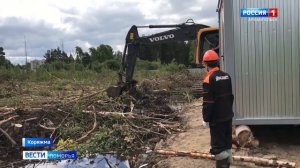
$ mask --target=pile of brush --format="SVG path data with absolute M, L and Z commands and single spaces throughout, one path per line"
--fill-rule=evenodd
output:
M 69 149 L 78 150 L 80 155 L 99 153 L 104 153 L 113 151 L 124 157 L 133 160 L 147 148 L 151 148 L 158 142 L 174 132 L 182 131 L 180 118 L 178 116 L 182 104 L 177 104 L 191 100 L 187 96 L 183 88 L 188 88 L 193 83 L 185 73 L 180 76 L 173 76 L 162 79 L 145 80 L 138 87 L 139 95 L 135 96 L 126 93 L 115 99 L 109 98 L 105 95 L 104 90 L 96 92 L 92 92 L 72 98 L 67 101 L 61 102 L 44 103 L 37 107 L 18 108 L 4 107 L 0 107 L 0 160 L 3 164 L 21 159 L 22 147 L 22 138 L 27 137 L 51 137 L 54 141 L 54 149 Z

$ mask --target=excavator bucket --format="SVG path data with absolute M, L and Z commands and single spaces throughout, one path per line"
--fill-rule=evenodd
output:
M 115 98 L 120 96 L 122 92 L 122 87 L 120 86 L 110 86 L 106 91 L 108 97 L 110 97 Z

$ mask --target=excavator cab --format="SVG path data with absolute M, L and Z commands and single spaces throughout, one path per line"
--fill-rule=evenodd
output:
M 199 68 L 204 68 L 202 61 L 203 56 L 206 51 L 212 49 L 219 53 L 219 29 L 215 27 L 207 27 L 209 28 L 200 29 L 197 34 L 197 46 L 195 54 L 195 59 L 194 59 L 196 67 Z M 191 88 L 192 93 L 194 97 L 198 98 L 202 97 L 203 93 L 201 78 L 200 81 L 195 82 L 193 86 Z
M 203 54 L 206 50 L 213 49 L 218 50 L 219 41 L 218 36 L 218 28 L 210 27 L 206 25 L 198 24 L 194 23 L 192 19 L 188 19 L 185 23 L 173 25 L 160 25 L 138 26 L 132 26 L 128 32 L 126 39 L 126 43 L 124 49 L 122 61 L 121 68 L 119 72 L 119 80 L 117 85 L 109 87 L 106 91 L 109 97 L 117 97 L 121 95 L 123 91 L 134 91 L 137 82 L 133 78 L 134 69 L 137 57 L 139 56 L 139 49 L 142 44 L 154 44 L 165 43 L 177 41 L 197 40 L 197 47 L 195 55 L 195 63 L 198 67 L 203 68 L 202 64 L 202 60 Z M 144 36 L 140 37 L 138 33 L 138 28 L 173 28 L 173 29 L 148 36 Z
M 219 28 L 215 27 L 207 27 L 209 28 L 200 29 L 197 34 L 197 46 L 195 56 L 195 64 L 200 65 L 200 67 L 203 67 L 202 63 L 202 59 L 204 54 L 207 50 L 214 49 L 219 55 Z

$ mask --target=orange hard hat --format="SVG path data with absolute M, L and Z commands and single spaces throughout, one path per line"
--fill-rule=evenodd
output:
M 220 60 L 219 59 L 219 57 L 217 53 L 213 50 L 207 50 L 204 55 L 203 58 L 203 62 L 216 61 Z

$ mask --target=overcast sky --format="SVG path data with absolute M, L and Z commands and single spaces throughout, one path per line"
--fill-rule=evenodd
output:
M 181 0 L 9 0 L 1 2 L 0 11 L 0 46 L 4 47 L 8 59 L 15 63 L 25 63 L 24 38 L 27 42 L 27 51 L 29 60 L 38 59 L 42 59 L 44 54 L 48 49 L 60 47 L 61 49 L 63 43 L 64 52 L 73 53 L 75 46 L 79 46 L 86 50 L 90 47 L 95 47 L 101 44 L 107 44 L 112 46 L 115 50 L 123 51 L 124 42 L 127 32 L 132 25 L 167 24 L 177 24 L 182 23 L 191 17 L 197 23 L 205 24 L 213 26 L 217 26 L 217 17 L 216 8 L 218 0 L 189 0 L 185 1 Z M 148 30 L 141 30 L 139 35 L 145 35 L 154 33 Z

